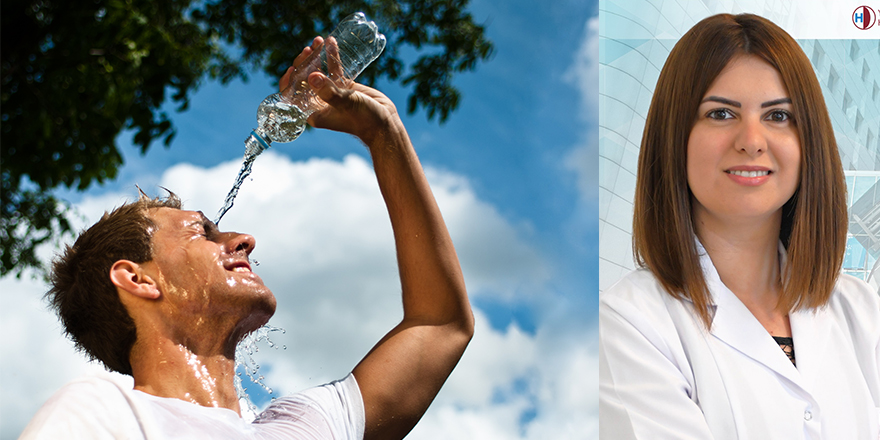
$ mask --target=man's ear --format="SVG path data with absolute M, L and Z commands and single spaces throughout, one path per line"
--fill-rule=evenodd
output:
M 160 297 L 161 293 L 153 277 L 147 274 L 144 266 L 129 260 L 117 260 L 110 269 L 110 278 L 113 284 L 119 288 L 136 296 L 146 299 L 156 299 Z

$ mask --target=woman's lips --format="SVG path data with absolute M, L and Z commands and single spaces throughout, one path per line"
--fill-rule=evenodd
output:
M 737 166 L 724 170 L 728 177 L 736 183 L 746 186 L 757 186 L 766 182 L 769 178 L 772 172 L 769 168 L 757 166 Z

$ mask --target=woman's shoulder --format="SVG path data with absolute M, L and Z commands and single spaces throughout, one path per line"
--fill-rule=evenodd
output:
M 840 274 L 835 287 L 835 294 L 844 298 L 849 301 L 866 305 L 872 305 L 880 307 L 880 292 L 876 291 L 863 280 L 848 274 Z
M 611 311 L 624 316 L 637 316 L 641 319 L 658 320 L 665 321 L 669 319 L 670 307 L 677 308 L 684 306 L 681 300 L 675 299 L 668 293 L 649 269 L 645 268 L 639 268 L 626 275 L 605 291 L 601 292 L 599 296 L 600 306 L 600 313 Z
M 863 328 L 872 328 L 876 332 L 880 333 L 880 294 L 862 280 L 847 274 L 840 274 L 833 293 L 829 301 L 828 306 L 834 313 L 841 314 L 844 319 L 852 325 Z
M 600 303 L 615 303 L 619 301 L 633 302 L 634 301 L 643 302 L 641 301 L 655 302 L 662 300 L 662 296 L 667 294 L 662 286 L 652 272 L 646 268 L 640 268 L 632 271 L 620 279 L 610 287 L 604 291 L 600 293 Z

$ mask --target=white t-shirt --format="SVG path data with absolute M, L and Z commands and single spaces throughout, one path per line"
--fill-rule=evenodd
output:
M 348 375 L 345 379 L 276 400 L 250 424 L 233 411 L 225 408 L 204 407 L 177 399 L 158 397 L 132 389 L 131 377 L 107 373 L 100 373 L 78 379 L 67 384 L 51 397 L 37 413 L 22 433 L 21 439 L 142 439 L 146 440 L 169 439 L 272 439 L 337 440 L 362 439 L 365 425 L 363 401 L 354 375 Z
M 660 439 L 727 440 L 759 440 L 774 439 L 797 440 L 878 440 L 880 424 L 880 299 L 863 281 L 841 274 L 828 305 L 815 310 L 802 310 L 790 314 L 796 368 L 754 316 L 721 281 L 708 255 L 702 250 L 701 263 L 714 306 L 712 328 L 707 332 L 690 301 L 674 299 L 647 269 L 636 270 L 600 295 L 600 438 L 604 440 Z

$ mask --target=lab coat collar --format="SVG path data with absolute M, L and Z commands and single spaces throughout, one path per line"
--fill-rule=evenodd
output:
M 724 285 L 710 257 L 700 242 L 696 240 L 698 252 L 706 283 L 712 298 L 714 314 L 710 333 L 726 344 L 765 366 L 799 386 L 804 382 L 802 376 L 762 325 L 732 291 Z M 803 338 L 811 338 L 810 321 L 806 319 L 799 322 L 800 334 L 794 334 L 796 360 L 801 360 L 801 345 L 797 342 Z M 779 248 L 781 268 L 785 263 L 785 250 L 780 242 Z M 807 363 L 814 354 L 814 351 L 804 348 L 807 352 Z M 794 318 L 791 326 L 794 328 Z

